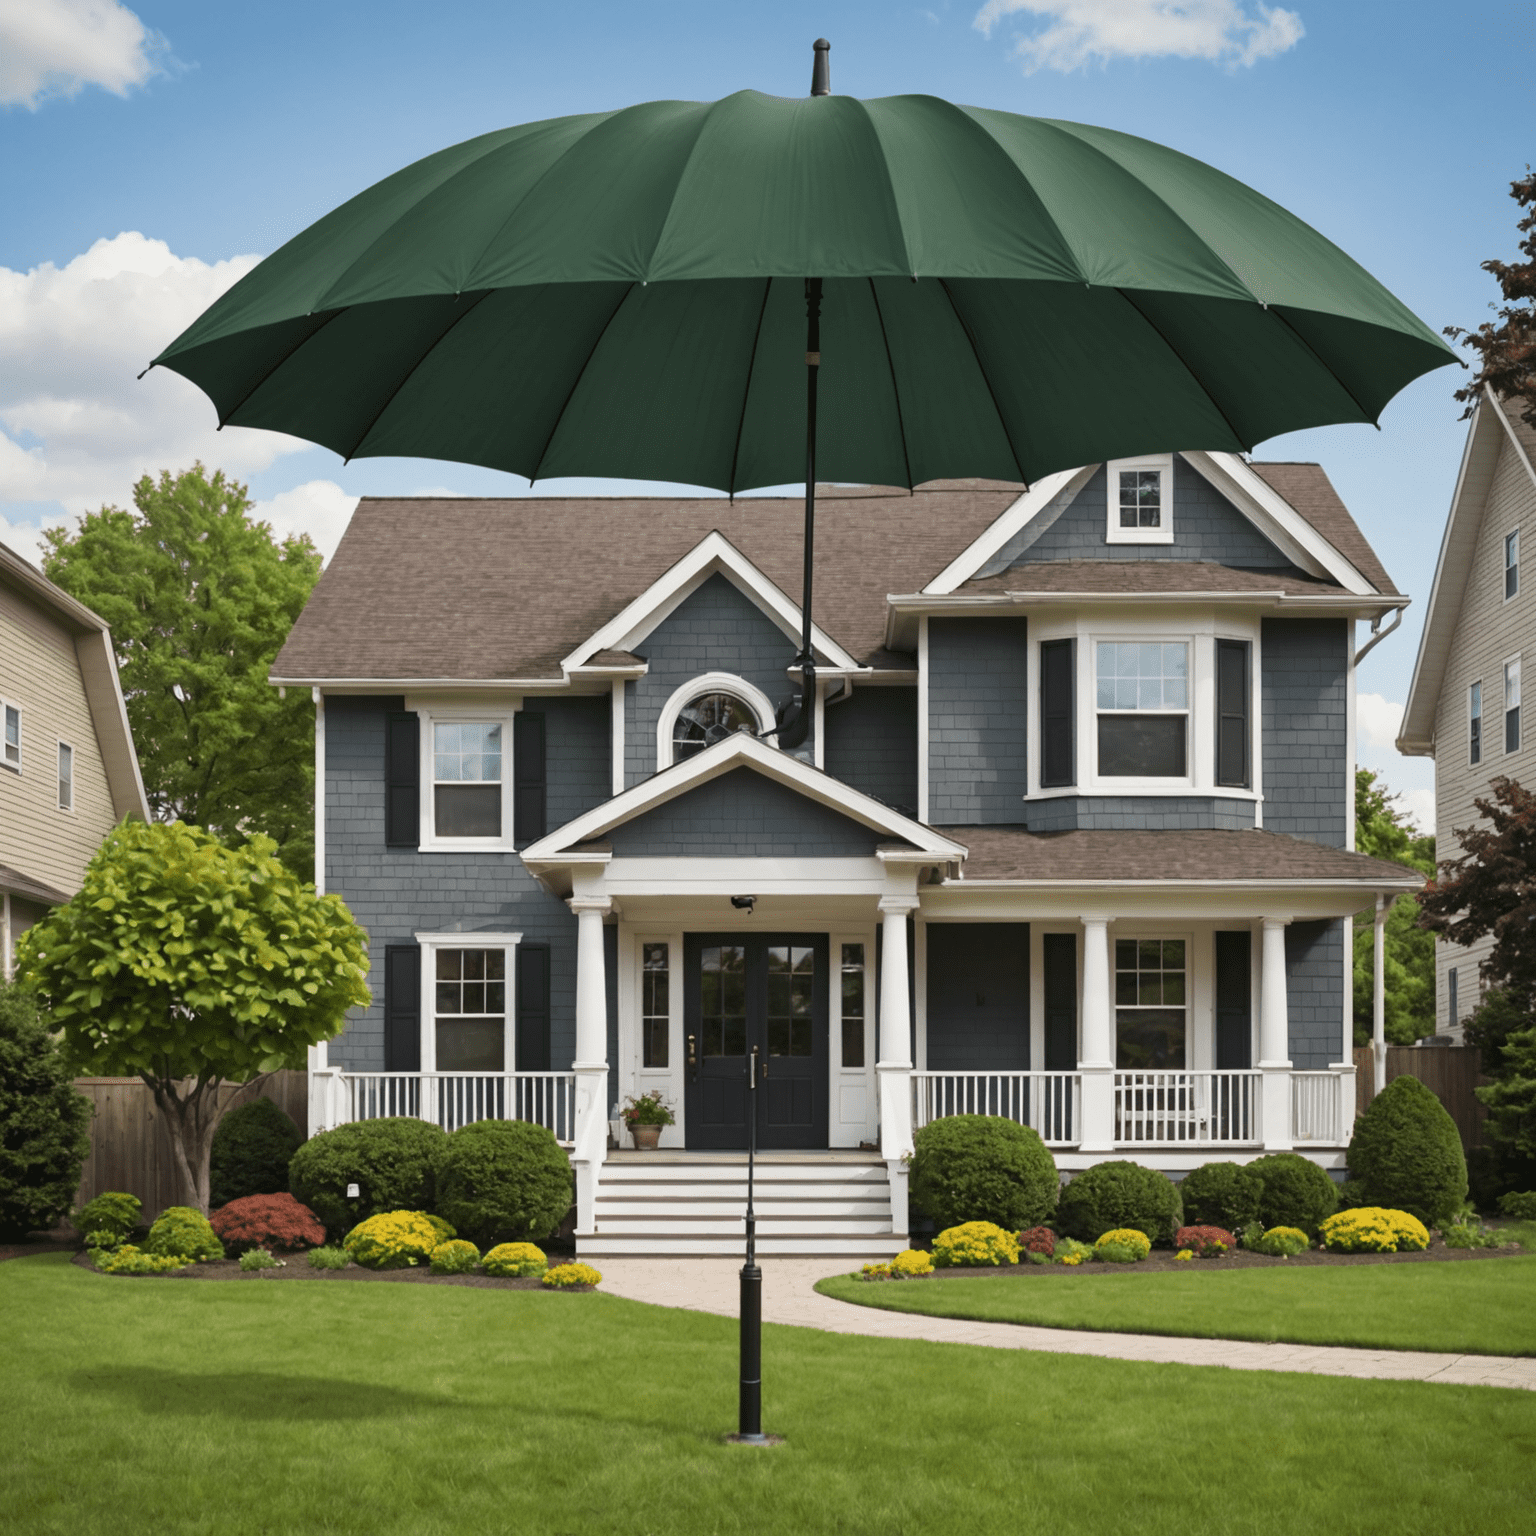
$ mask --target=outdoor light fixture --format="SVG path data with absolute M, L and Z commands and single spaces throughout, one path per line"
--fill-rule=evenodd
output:
M 346 1185 L 346 1198 L 350 1200 L 360 1198 L 360 1184 L 353 1182 Z
M 753 912 L 757 898 L 753 895 L 737 895 L 730 898 L 731 904 L 733 908 L 746 911 L 750 916 Z

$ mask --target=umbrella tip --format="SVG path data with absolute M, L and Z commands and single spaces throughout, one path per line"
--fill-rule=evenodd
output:
M 813 75 L 810 94 L 813 97 L 831 95 L 829 56 L 831 45 L 827 39 L 821 38 L 816 40 L 813 46 L 814 52 Z

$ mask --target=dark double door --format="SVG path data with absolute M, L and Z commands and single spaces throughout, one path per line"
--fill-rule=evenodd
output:
M 756 1095 L 757 1145 L 763 1149 L 818 1149 L 827 1147 L 828 1097 L 828 942 L 826 934 L 686 934 L 684 945 L 685 981 L 684 1015 L 686 1136 L 689 1148 L 746 1150 L 752 1098 L 748 1085 L 749 1052 L 756 1046 L 761 1075 Z

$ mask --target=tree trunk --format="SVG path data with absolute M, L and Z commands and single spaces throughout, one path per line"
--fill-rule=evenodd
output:
M 220 1104 L 223 1079 L 199 1077 L 190 1088 L 184 1088 L 177 1079 L 140 1074 L 143 1081 L 152 1089 L 157 1106 L 165 1119 L 186 1204 L 208 1216 L 210 1203 L 210 1165 L 212 1140 L 224 1112 L 233 1105 Z M 253 1088 L 267 1080 L 272 1074 L 263 1072 L 242 1087 Z

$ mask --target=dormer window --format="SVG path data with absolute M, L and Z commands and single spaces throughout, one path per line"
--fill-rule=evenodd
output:
M 1173 542 L 1173 455 L 1153 455 L 1112 461 L 1107 464 L 1108 517 L 1107 542 L 1113 544 L 1167 544 Z
M 681 761 L 739 731 L 757 734 L 758 722 L 754 712 L 741 700 L 725 692 L 713 692 L 693 698 L 680 710 L 673 732 L 673 761 Z

